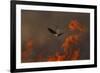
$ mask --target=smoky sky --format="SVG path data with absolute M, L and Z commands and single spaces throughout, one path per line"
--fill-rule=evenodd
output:
M 27 10 L 21 10 L 21 42 L 22 52 L 25 48 L 25 44 L 28 39 L 32 38 L 34 48 L 33 46 L 34 51 L 33 49 L 32 54 L 33 55 L 29 58 L 33 58 L 37 56 L 36 55 L 40 54 L 44 54 L 42 55 L 45 56 L 45 57 L 54 55 L 56 50 L 63 51 L 61 50 L 63 49 L 59 48 L 63 42 L 64 41 L 64 37 L 69 35 L 72 33 L 68 30 L 68 26 L 67 26 L 70 22 L 71 20 L 76 19 L 80 24 L 84 25 L 87 29 L 87 32 L 84 37 L 84 34 L 82 38 L 83 39 L 81 43 L 77 46 L 80 47 L 80 59 L 89 59 L 90 57 L 90 14 L 88 13 L 81 13 L 77 12 L 79 13 L 71 12 L 64 12 L 48 11 L 43 11 Z M 49 32 L 48 29 L 48 28 L 52 28 L 54 30 L 58 29 L 61 31 L 59 32 L 64 32 L 64 34 L 59 37 L 56 37 Z

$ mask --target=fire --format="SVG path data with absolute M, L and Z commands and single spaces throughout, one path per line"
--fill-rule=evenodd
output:
M 70 35 L 65 37 L 63 43 L 62 43 L 60 48 L 64 49 L 63 50 L 63 54 L 62 55 L 60 51 L 56 51 L 55 54 L 56 55 L 45 57 L 43 55 L 39 54 L 34 58 L 35 60 L 40 61 L 44 60 L 49 61 L 57 61 L 72 60 L 76 60 L 80 59 L 80 47 L 73 48 L 73 46 L 77 46 L 80 41 L 81 41 L 80 38 L 81 38 L 80 33 L 83 33 L 85 30 L 83 26 L 76 20 L 72 20 L 69 24 L 68 26 L 69 30 L 73 30 L 71 32 L 73 33 L 71 34 Z M 28 39 L 30 40 L 27 40 L 25 47 L 26 47 L 24 51 L 22 51 L 22 60 L 26 62 L 28 60 L 32 53 L 33 47 L 33 43 L 32 39 Z M 69 50 L 71 52 L 69 55 Z M 45 48 L 44 50 L 46 50 Z
M 26 47 L 24 51 L 22 51 L 22 59 L 23 61 L 27 61 L 32 53 L 33 45 L 32 39 L 28 39 L 30 40 L 27 40 L 25 47 L 26 45 Z
M 70 52 L 68 51 L 71 50 L 72 54 L 65 57 L 67 58 L 64 59 L 77 60 L 80 58 L 80 49 L 81 48 L 77 47 L 78 49 L 73 48 L 72 46 L 77 46 L 78 42 L 79 44 L 81 40 L 80 41 L 81 35 L 85 30 L 85 26 L 84 28 L 77 20 L 72 20 L 68 26 L 70 31 L 71 29 L 73 33 L 70 35 L 65 37 L 63 44 L 60 46 L 64 49 L 64 53 Z M 77 33 L 75 32 L 78 31 Z M 80 35 L 80 33 L 81 33 L 81 34 Z M 75 50 L 74 51 L 74 49 L 75 49 Z M 65 55 L 66 55 L 66 54 L 65 53 Z
M 65 57 L 65 55 L 59 55 L 59 52 L 56 52 L 56 55 L 52 57 L 48 57 L 48 61 L 64 61 Z
M 73 53 L 71 57 L 71 60 L 76 60 L 80 58 L 80 51 L 77 47 L 77 49 L 73 51 Z
M 69 29 L 73 31 L 77 31 L 84 32 L 85 31 L 83 26 L 76 20 L 72 20 L 69 24 Z
M 79 36 L 77 35 L 70 35 L 69 37 L 65 37 L 64 42 L 62 45 L 62 47 L 63 47 L 65 52 L 73 45 L 74 45 L 78 44 L 79 38 Z
M 33 43 L 32 39 L 28 39 L 30 40 L 27 40 L 26 45 L 26 50 L 31 50 L 33 47 Z
M 55 56 L 53 57 L 48 57 L 48 61 L 56 61 L 57 60 Z

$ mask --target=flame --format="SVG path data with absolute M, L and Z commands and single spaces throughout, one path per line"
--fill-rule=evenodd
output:
M 56 57 L 55 56 L 53 57 L 48 57 L 48 61 L 56 61 Z
M 23 61 L 29 60 L 28 59 L 32 53 L 33 45 L 33 43 L 32 39 L 30 39 L 26 41 L 26 43 L 25 47 L 26 47 L 24 51 L 22 51 L 22 56 L 21 56 Z
M 33 43 L 32 39 L 28 39 L 30 40 L 27 40 L 26 45 L 26 49 L 29 50 L 33 48 Z
M 71 56 L 67 56 L 65 53 L 65 52 L 69 52 L 68 51 L 72 45 L 76 45 L 77 44 L 79 40 L 79 36 L 77 35 L 70 35 L 69 37 L 65 37 L 64 41 L 62 45 L 63 49 L 64 47 L 64 51 L 63 55 L 59 54 L 62 52 L 58 51 L 60 52 L 56 51 L 56 54 L 53 56 L 49 56 L 47 59 L 47 61 L 63 61 L 68 59 L 73 60 L 78 60 L 80 56 L 80 52 L 79 49 L 74 50 L 74 52 L 72 49 L 72 55 Z M 32 39 L 29 39 L 26 43 L 26 48 L 22 53 L 22 61 L 24 62 L 28 62 L 30 55 L 31 57 L 33 47 L 33 43 Z M 42 55 L 38 55 L 35 59 L 34 57 L 34 60 L 41 61 L 44 59 L 45 59 Z
M 69 37 L 65 37 L 64 42 L 62 45 L 62 47 L 63 47 L 65 52 L 73 45 L 74 45 L 78 44 L 79 38 L 79 36 L 77 35 L 70 35 Z
M 60 48 L 63 48 L 63 54 L 59 54 L 62 53 L 60 51 L 56 51 L 55 54 L 56 55 L 45 57 L 41 54 L 38 54 L 34 59 L 34 60 L 39 61 L 45 60 L 48 61 L 57 61 L 72 60 L 76 60 L 80 59 L 80 48 L 79 47 L 75 48 L 71 47 L 74 46 L 76 46 L 81 40 L 79 39 L 81 38 L 80 35 L 81 32 L 82 34 L 85 30 L 85 28 L 76 20 L 72 20 L 69 24 L 68 26 L 69 30 L 72 30 L 72 34 L 70 34 L 70 35 L 65 37 L 63 43 L 62 43 Z M 27 40 L 25 47 L 27 48 L 23 51 L 22 52 L 22 59 L 23 61 L 27 61 L 27 60 L 30 56 L 32 53 L 33 47 L 33 43 L 32 39 L 31 39 Z M 71 50 L 71 54 L 70 55 L 68 54 L 69 50 Z M 75 33 L 77 32 L 75 31 L 79 31 L 80 33 Z M 48 49 L 43 49 L 46 50 Z
M 81 36 L 80 38 L 81 34 L 80 33 L 82 33 L 86 30 L 85 29 L 77 20 L 72 20 L 68 26 L 70 30 L 72 30 L 73 33 L 70 35 L 65 37 L 63 44 L 60 46 L 64 49 L 64 53 L 67 53 L 70 49 L 72 53 L 71 55 L 67 54 L 69 55 L 64 54 L 66 55 L 65 59 L 76 60 L 78 60 L 80 57 L 80 50 L 78 50 L 81 48 L 77 47 L 79 49 L 74 50 L 75 49 L 71 47 L 74 46 L 76 46 L 81 40 L 80 41 Z M 78 33 L 75 32 L 78 31 L 80 32 Z
M 77 49 L 73 51 L 73 53 L 71 57 L 71 60 L 78 60 L 80 57 L 80 51 L 77 47 Z
M 65 55 L 61 55 L 57 54 L 55 56 L 49 57 L 48 56 L 48 61 L 64 61 L 65 57 Z
M 70 30 L 74 31 L 78 31 L 83 32 L 85 31 L 84 27 L 76 20 L 72 20 L 69 24 L 69 26 L 68 26 Z

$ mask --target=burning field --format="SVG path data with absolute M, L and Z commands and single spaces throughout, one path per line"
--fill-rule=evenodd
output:
M 83 60 L 90 59 L 90 25 L 90 15 L 87 13 L 78 13 L 62 12 L 38 11 L 32 11 L 22 10 L 22 16 L 21 35 L 21 61 L 22 63 L 33 62 L 38 62 L 61 61 L 66 61 L 79 60 Z

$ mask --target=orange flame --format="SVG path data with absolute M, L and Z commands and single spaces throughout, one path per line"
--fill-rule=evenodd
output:
M 68 26 L 70 30 L 72 30 L 73 33 L 71 35 L 67 36 L 64 38 L 64 42 L 62 43 L 61 48 L 63 48 L 64 51 L 62 56 L 60 53 L 62 52 L 58 51 L 60 52 L 56 51 L 55 53 L 57 53 L 53 56 L 48 56 L 47 61 L 57 61 L 72 60 L 78 60 L 80 57 L 80 48 L 79 47 L 75 48 L 71 47 L 74 46 L 76 46 L 81 40 L 80 41 L 81 36 L 80 38 L 80 33 L 76 33 L 76 31 L 78 31 L 82 33 L 85 31 L 84 27 L 82 26 L 81 25 L 77 20 L 72 20 Z M 33 46 L 33 42 L 32 39 L 29 39 L 26 43 L 26 47 L 25 51 L 22 52 L 22 58 L 23 60 L 27 60 L 30 56 L 32 53 Z M 36 58 L 37 61 L 42 61 L 40 60 L 47 59 L 41 55 L 38 54 Z M 71 51 L 71 55 L 65 53 L 69 52 L 69 48 Z
M 33 46 L 33 44 L 32 39 L 28 39 L 30 40 L 27 40 L 26 45 L 25 44 L 26 48 L 23 52 L 22 50 L 22 60 L 24 61 L 28 60 L 28 59 L 30 56 L 32 52 Z
M 48 61 L 56 61 L 57 60 L 55 56 L 53 57 L 48 57 Z
M 65 38 L 64 40 L 64 44 L 63 42 L 62 47 L 63 47 L 65 52 L 73 45 L 76 45 L 77 44 L 79 40 L 79 36 L 77 35 L 70 35 L 70 36 Z
M 33 43 L 32 39 L 29 39 L 26 43 L 26 48 L 27 50 L 31 50 L 33 47 Z
M 80 57 L 80 53 L 79 49 L 75 49 L 77 50 L 74 50 L 72 56 L 71 55 L 71 60 L 78 60 Z
M 58 56 L 48 57 L 48 61 L 64 61 L 65 57 L 64 55 L 60 56 L 62 55 L 56 55 Z
M 73 31 L 77 31 L 84 32 L 85 31 L 83 26 L 81 26 L 79 22 L 76 20 L 72 20 L 69 24 L 69 29 Z

